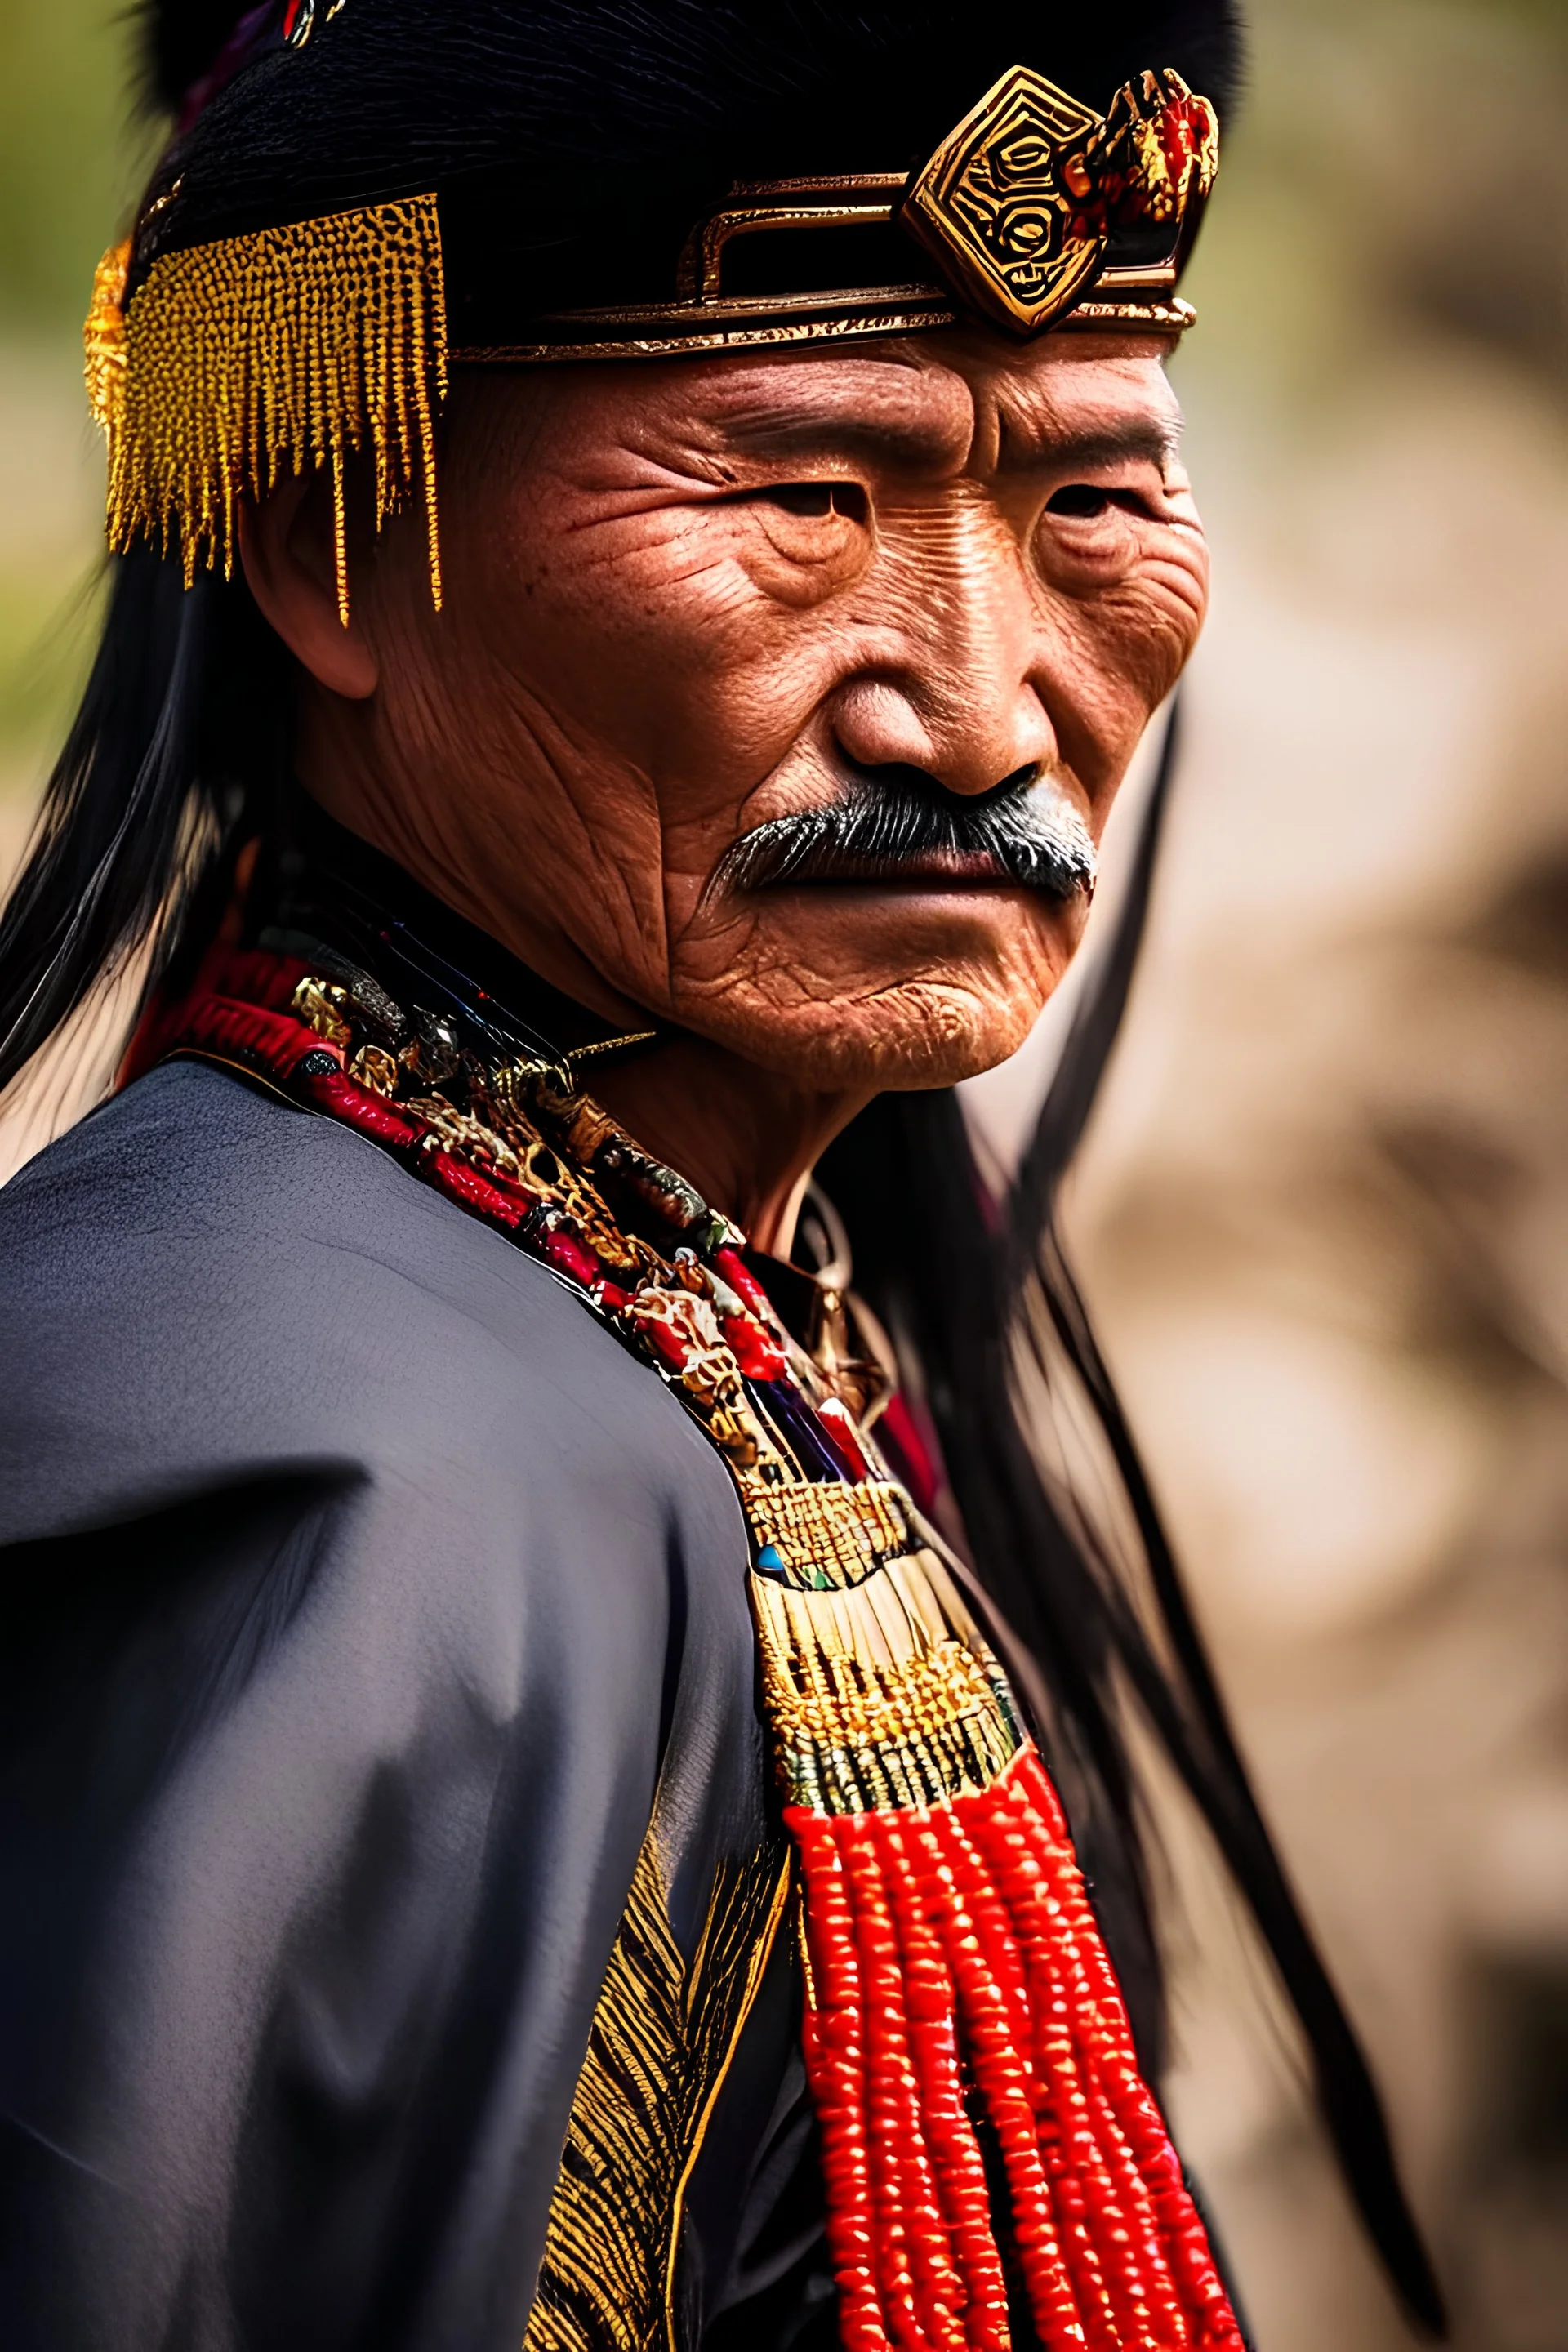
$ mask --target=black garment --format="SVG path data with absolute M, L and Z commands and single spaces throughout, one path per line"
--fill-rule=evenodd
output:
M 0 2341 L 16 2352 L 519 2352 L 587 2029 L 659 1779 L 678 1937 L 689 1952 L 718 1858 L 752 1853 L 763 1835 L 766 1780 L 740 1511 L 724 1468 L 674 1399 L 529 1257 L 408 1177 L 360 1137 L 206 1067 L 172 1065 L 142 1080 L 39 1157 L 0 1194 L 0 1553 L 8 1620 L 0 1674 Z M 828 2297 L 786 1943 L 752 2014 L 691 2193 L 684 2297 L 694 2333 L 722 2308 L 727 2344 L 787 2345 Z

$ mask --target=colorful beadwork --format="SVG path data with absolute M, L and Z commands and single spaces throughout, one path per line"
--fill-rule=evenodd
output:
M 495 1067 L 454 1051 L 447 1075 L 357 1009 L 353 992 L 280 956 L 224 953 L 212 960 L 195 995 L 144 1042 L 142 1062 L 178 1053 L 240 1067 L 293 1099 L 346 1122 L 542 1262 L 681 1397 L 729 1465 L 752 1538 L 750 1587 L 785 1822 L 795 1845 L 805 1985 L 804 2057 L 820 2125 L 829 2233 L 845 2352 L 1008 2352 L 1010 2283 L 1047 2352 L 1243 2352 L 1242 2340 L 1158 2106 L 1141 2076 L 1121 1994 L 1087 1897 L 1062 1811 L 1000 1666 L 906 1491 L 889 1476 L 868 1430 L 837 1423 L 816 1368 L 784 1330 L 741 1254 L 744 1239 L 679 1176 L 648 1157 L 555 1066 Z

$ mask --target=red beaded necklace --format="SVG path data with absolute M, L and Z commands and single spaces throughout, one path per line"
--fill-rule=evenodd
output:
M 188 1055 L 237 1067 L 299 1103 L 342 1120 L 542 1262 L 678 1393 L 726 1460 L 752 1538 L 749 1582 L 785 1822 L 797 1853 L 805 1980 L 804 2058 L 821 2126 L 828 2233 L 847 2352 L 1008 2352 L 1008 2294 L 992 2199 L 1004 2194 L 1034 2328 L 1048 2352 L 1243 2352 L 1243 2341 L 1156 2103 L 1140 2075 L 1123 2005 L 1048 1775 L 936 1537 L 809 1357 L 793 1343 L 740 1253 L 744 1238 L 578 1090 L 567 1066 L 531 1061 L 497 1065 L 439 1045 L 375 990 L 370 1003 L 295 958 L 222 950 L 210 958 L 194 995 L 148 1033 L 138 1060 Z

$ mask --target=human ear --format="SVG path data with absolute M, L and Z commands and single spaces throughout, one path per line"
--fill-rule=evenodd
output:
M 262 504 L 242 508 L 239 516 L 239 546 L 247 581 L 261 614 L 294 656 L 321 686 L 346 698 L 363 699 L 374 694 L 379 681 L 379 667 L 370 643 L 351 612 L 346 620 L 340 616 L 329 478 L 318 472 L 285 478 Z

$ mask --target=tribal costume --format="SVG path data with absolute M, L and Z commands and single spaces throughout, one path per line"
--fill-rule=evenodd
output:
M 658 1046 L 659 1028 L 617 1034 L 535 978 L 289 787 L 286 743 L 267 799 L 234 791 L 164 808 L 165 886 L 184 856 L 197 868 L 113 1100 L 21 1177 L 0 1205 L 8 1283 L 4 1542 L 21 1613 L 0 1792 L 0 1860 L 13 1915 L 0 2311 L 19 2347 L 426 2347 L 565 2352 L 842 2344 L 847 2352 L 1239 2352 L 1243 2338 L 1152 2086 L 1154 2024 L 1131 2021 L 1111 1951 L 1121 1901 L 1110 1847 L 1093 1904 L 1046 1756 L 1110 1734 L 1104 1704 L 1012 1633 L 965 1536 L 918 1402 L 889 1391 L 919 1354 L 844 1296 L 846 1268 L 803 1287 L 596 1106 L 594 1065 Z M 488 64 L 528 82 L 533 16 L 291 0 L 245 16 L 205 71 L 133 234 L 101 267 L 88 330 L 89 390 L 109 441 L 110 544 L 197 609 L 233 577 L 238 509 L 307 466 L 331 472 L 339 609 L 353 596 L 346 481 L 370 465 L 375 520 L 419 501 L 439 604 L 438 416 L 453 366 L 535 365 L 904 334 L 975 316 L 1016 335 L 1114 328 L 1174 337 L 1192 317 L 1175 289 L 1216 164 L 1216 115 L 1168 58 L 1205 42 L 1155 14 L 1160 47 L 1085 105 L 1033 61 L 992 75 L 933 144 L 931 89 L 886 66 L 879 152 L 773 102 L 679 165 L 607 150 L 592 193 L 572 103 L 532 118 L 533 162 L 508 163 L 506 109 L 479 104 Z M 1341 2141 L 1412 2303 L 1436 2308 L 1357 2054 L 1280 1883 L 1258 1900 L 1295 1990 L 1312 1992 L 1323 2077 L 1363 2101 Z M 1273 1867 L 1178 1597 L 1166 1614 L 1220 1766 L 1188 1775 L 1237 1854 Z M 553 231 L 537 208 L 550 170 L 567 188 Z M 1123 1666 L 1146 1655 L 1113 1611 Z

